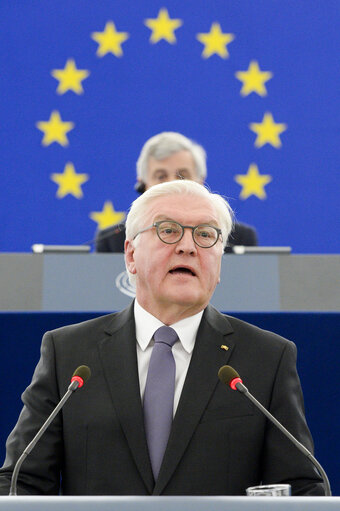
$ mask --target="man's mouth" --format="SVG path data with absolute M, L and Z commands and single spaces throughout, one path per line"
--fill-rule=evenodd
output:
M 196 274 L 193 269 L 186 267 L 178 266 L 180 267 L 175 267 L 168 272 L 174 275 L 181 275 L 179 274 L 186 275 L 196 276 Z

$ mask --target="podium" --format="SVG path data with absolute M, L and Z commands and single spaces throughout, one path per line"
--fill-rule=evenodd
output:
M 20 497 L 0 497 L 0 511 L 122 511 L 333 511 L 340 509 L 340 497 L 226 497 L 222 496 L 206 497 L 183 497 L 179 496 L 169 497 L 120 496 L 110 497 L 103 496 L 97 497 L 90 496 L 74 497 L 18 496 Z

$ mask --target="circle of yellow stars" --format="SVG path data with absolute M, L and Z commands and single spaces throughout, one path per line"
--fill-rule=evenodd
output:
M 63 119 L 59 111 L 53 109 L 48 120 L 41 120 L 36 123 L 36 127 L 43 132 L 42 144 L 45 148 L 55 142 L 65 148 L 69 145 L 68 134 L 76 127 L 73 121 Z M 202 58 L 207 59 L 215 55 L 226 60 L 229 56 L 228 45 L 235 40 L 235 34 L 223 32 L 221 25 L 217 22 L 212 22 L 209 32 L 196 33 L 196 39 L 203 45 Z M 50 75 L 59 82 L 55 93 L 62 95 L 70 91 L 78 95 L 85 93 L 82 82 L 90 76 L 90 70 L 78 68 L 74 59 L 69 57 L 63 69 L 53 69 Z M 100 59 L 109 53 L 120 59 L 123 55 L 122 45 L 128 41 L 130 34 L 125 31 L 118 31 L 113 21 L 107 21 L 103 31 L 95 31 L 91 33 L 91 37 L 98 45 L 96 54 Z M 175 32 L 183 25 L 183 20 L 170 17 L 167 8 L 160 8 L 157 18 L 148 18 L 144 20 L 144 24 L 151 32 L 149 40 L 151 44 L 155 44 L 163 40 L 170 44 L 176 44 L 177 40 Z M 250 123 L 248 127 L 256 136 L 253 146 L 260 148 L 267 144 L 276 149 L 281 148 L 282 144 L 280 136 L 288 128 L 285 123 L 275 122 L 272 112 L 265 112 L 262 121 Z M 247 70 L 240 70 L 235 73 L 235 77 L 242 83 L 240 95 L 246 97 L 253 93 L 263 98 L 267 95 L 266 83 L 273 77 L 273 73 L 269 71 L 262 71 L 257 60 L 251 60 Z M 67 162 L 62 173 L 52 173 L 49 178 L 58 185 L 56 196 L 59 200 L 70 194 L 79 200 L 83 197 L 82 185 L 90 179 L 89 174 L 77 173 L 73 163 Z M 242 187 L 240 198 L 244 200 L 253 195 L 262 200 L 266 198 L 266 192 L 264 187 L 272 181 L 272 176 L 265 174 L 260 174 L 258 167 L 255 163 L 251 163 L 246 174 L 236 174 L 234 180 Z M 97 225 L 100 230 L 123 221 L 125 217 L 125 212 L 115 211 L 112 201 L 105 201 L 102 211 L 92 211 L 89 216 Z

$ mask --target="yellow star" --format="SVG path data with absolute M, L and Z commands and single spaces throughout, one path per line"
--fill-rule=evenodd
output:
M 91 212 L 89 216 L 93 221 L 97 222 L 99 230 L 102 230 L 106 228 L 119 223 L 123 221 L 125 217 L 125 212 L 115 212 L 113 204 L 111 201 L 106 201 L 104 205 L 103 210 L 99 212 Z
M 164 39 L 168 42 L 172 44 L 176 42 L 176 37 L 174 31 L 178 28 L 183 24 L 182 20 L 178 19 L 170 19 L 167 8 L 162 8 L 158 14 L 158 18 L 154 19 L 149 18 L 144 21 L 145 25 L 153 31 L 150 37 L 150 41 L 153 43 L 156 43 L 162 39 Z
M 47 146 L 54 142 L 56 142 L 65 147 L 69 144 L 66 134 L 75 127 L 73 122 L 63 122 L 58 111 L 52 111 L 49 121 L 38 121 L 35 126 L 45 134 L 42 141 L 42 145 Z
M 230 33 L 222 33 L 220 23 L 213 23 L 209 33 L 197 33 L 197 39 L 205 45 L 202 55 L 204 58 L 208 58 L 214 54 L 218 54 L 221 58 L 228 58 L 229 54 L 226 45 L 233 41 L 236 37 Z
M 52 181 L 59 185 L 56 195 L 58 198 L 62 198 L 69 194 L 71 194 L 75 197 L 79 199 L 83 197 L 83 193 L 81 187 L 82 184 L 86 182 L 89 178 L 88 174 L 77 174 L 74 167 L 73 163 L 69 162 L 65 166 L 63 173 L 54 173 L 50 176 Z
M 91 36 L 99 45 L 96 53 L 98 57 L 102 57 L 108 53 L 113 53 L 116 57 L 120 57 L 124 54 L 121 48 L 121 44 L 126 41 L 129 37 L 129 33 L 125 32 L 117 32 L 114 22 L 108 21 L 103 32 L 92 32 Z
M 272 177 L 269 175 L 261 175 L 256 164 L 253 163 L 249 166 L 247 174 L 243 175 L 238 174 L 234 178 L 236 182 L 242 186 L 242 190 L 240 194 L 240 199 L 246 199 L 252 195 L 256 196 L 260 199 L 266 199 L 266 194 L 264 188 L 265 185 L 272 181 Z
M 253 92 L 255 92 L 262 97 L 267 95 L 267 91 L 265 86 L 265 82 L 272 78 L 273 74 L 267 71 L 261 71 L 259 67 L 258 62 L 253 60 L 250 63 L 247 71 L 239 71 L 235 73 L 235 76 L 244 83 L 240 92 L 241 96 L 246 96 Z
M 68 59 L 64 69 L 53 69 L 50 74 L 60 82 L 57 88 L 57 94 L 63 94 L 70 90 L 78 94 L 82 94 L 84 91 L 81 82 L 89 76 L 90 72 L 86 70 L 77 69 L 74 59 Z
M 253 132 L 257 134 L 254 146 L 259 148 L 263 146 L 267 143 L 271 145 L 276 148 L 280 148 L 282 145 L 279 135 L 287 129 L 287 125 L 283 123 L 275 123 L 273 117 L 271 113 L 266 112 L 261 123 L 250 123 L 249 127 Z

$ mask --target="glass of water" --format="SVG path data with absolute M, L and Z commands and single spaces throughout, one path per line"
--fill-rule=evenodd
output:
M 291 485 L 287 484 L 273 484 L 271 485 L 262 485 L 250 487 L 246 489 L 247 496 L 272 496 L 276 497 L 283 496 L 291 496 Z

